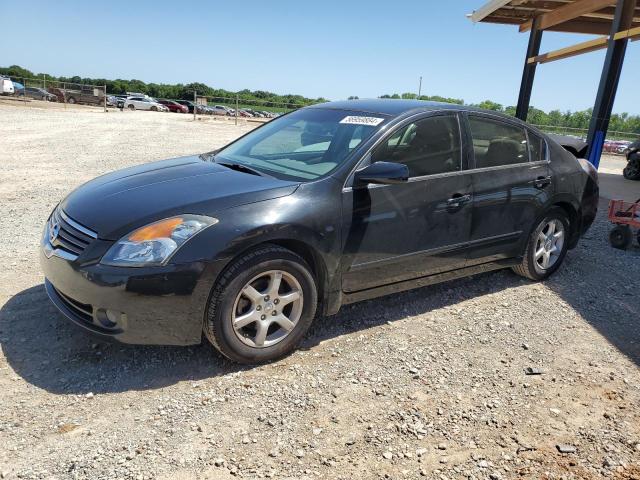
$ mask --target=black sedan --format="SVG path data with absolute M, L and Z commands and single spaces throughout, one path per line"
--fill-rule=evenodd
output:
M 34 87 L 25 87 L 16 94 L 19 96 L 24 96 L 38 100 L 48 101 L 53 102 L 57 102 L 58 98 L 56 95 L 49 92 L 42 88 Z
M 261 126 L 218 151 L 128 168 L 94 179 L 68 195 L 52 212 L 43 234 L 41 259 L 49 297 L 66 317 L 96 334 L 128 343 L 185 345 L 199 343 L 204 335 L 226 356 L 238 362 L 255 363 L 275 359 L 294 349 L 316 316 L 335 314 L 341 305 L 459 277 L 508 267 L 531 280 L 543 280 L 554 272 L 595 218 L 598 196 L 597 175 L 590 163 L 576 158 L 537 129 L 507 116 L 455 105 L 396 100 L 357 100 L 322 104 L 297 110 Z

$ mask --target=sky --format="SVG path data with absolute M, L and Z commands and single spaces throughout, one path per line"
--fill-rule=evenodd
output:
M 320 2 L 279 0 L 207 1 L 123 1 L 97 2 L 81 1 L 0 0 L 0 66 L 19 65 L 32 71 L 61 76 L 138 79 L 146 82 L 175 83 L 202 82 L 216 88 L 262 90 L 338 100 L 353 95 L 366 99 L 388 93 L 418 92 L 418 77 L 423 76 L 422 93 L 463 99 L 467 104 L 489 99 L 508 106 L 516 104 L 528 38 L 528 33 L 519 34 L 516 26 L 474 24 L 465 16 L 488 0 L 409 0 L 399 3 L 375 0 L 324 0 Z M 593 106 L 605 54 L 604 50 L 542 65 L 537 68 L 531 104 L 541 109 L 582 110 Z M 639 114 L 640 42 L 630 43 L 613 112 Z M 593 38 L 585 35 L 544 32 L 541 53 Z

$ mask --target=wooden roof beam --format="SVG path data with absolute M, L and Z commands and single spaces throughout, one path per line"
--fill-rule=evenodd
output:
M 534 57 L 530 57 L 527 61 L 527 63 L 546 63 L 598 50 L 606 48 L 608 43 L 609 37 L 607 36 L 603 36 L 595 39 L 584 42 L 568 47 L 556 50 L 543 54 Z
M 583 15 L 597 11 L 616 3 L 616 0 L 579 0 L 572 3 L 570 3 L 551 11 L 540 15 L 538 24 L 540 29 L 544 30 L 549 28 L 577 18 Z M 531 29 L 533 20 L 529 20 L 520 25 L 520 32 L 525 32 Z
M 512 0 L 490 0 L 490 1 L 477 10 L 471 14 L 467 16 L 475 23 L 482 21 L 486 17 L 507 4 Z
M 640 27 L 635 27 L 630 29 L 622 31 L 619 32 L 614 35 L 614 40 L 619 40 L 624 38 L 628 38 L 633 41 L 640 40 Z

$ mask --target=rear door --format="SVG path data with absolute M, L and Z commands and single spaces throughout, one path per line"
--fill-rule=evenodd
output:
M 474 168 L 470 171 L 473 187 L 473 216 L 470 239 L 469 265 L 518 256 L 522 253 L 527 237 L 548 197 L 551 186 L 549 166 L 546 155 L 546 145 L 543 140 L 518 123 L 495 116 L 474 113 L 467 116 L 468 134 L 474 150 Z

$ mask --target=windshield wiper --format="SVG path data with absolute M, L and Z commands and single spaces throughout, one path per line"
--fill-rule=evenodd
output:
M 234 170 L 247 173 L 259 176 L 270 177 L 270 176 L 258 170 L 243 164 L 236 163 L 223 161 L 217 161 L 213 160 L 218 164 Z

